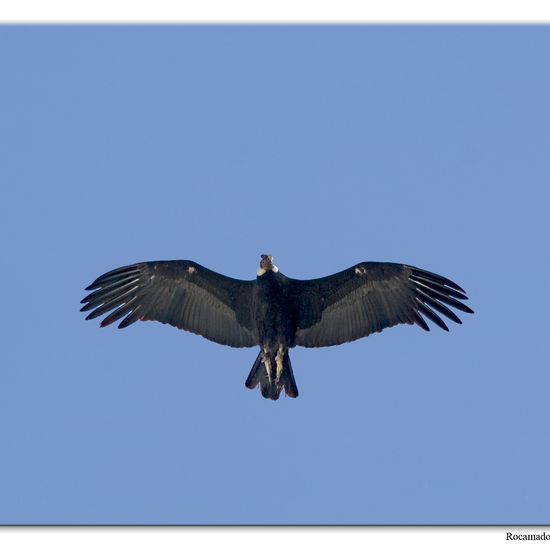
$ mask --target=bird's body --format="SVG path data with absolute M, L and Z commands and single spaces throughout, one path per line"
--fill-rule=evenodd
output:
M 291 279 L 280 273 L 269 255 L 262 255 L 256 280 L 244 281 L 218 274 L 192 261 L 164 261 L 139 263 L 111 271 L 101 276 L 85 290 L 95 290 L 83 299 L 82 311 L 92 310 L 86 319 L 92 319 L 113 310 L 100 324 L 106 326 L 124 317 L 118 328 L 123 328 L 138 320 L 157 320 L 203 336 L 215 342 L 234 347 L 260 347 L 260 351 L 246 382 L 248 388 L 260 386 L 262 396 L 276 400 L 283 389 L 289 397 L 297 397 L 298 392 L 293 375 L 288 350 L 297 345 L 308 347 L 330 346 L 352 341 L 401 323 L 417 324 L 425 330 L 429 330 L 422 314 L 446 331 L 447 327 L 433 309 L 457 323 L 462 322 L 445 304 L 469 313 L 474 313 L 460 301 L 468 299 L 463 290 L 450 280 L 430 272 L 402 264 L 374 262 L 364 262 L 328 277 L 310 280 Z
M 277 399 L 283 386 L 288 396 L 298 397 L 298 392 L 294 379 L 287 349 L 294 347 L 298 316 L 295 305 L 296 302 L 289 279 L 274 269 L 267 269 L 258 276 L 253 299 L 258 340 L 261 350 L 246 382 L 247 387 L 255 388 L 259 383 L 263 397 Z
M 296 329 L 296 317 L 293 306 L 293 297 L 289 292 L 291 287 L 288 283 L 288 278 L 277 272 L 270 271 L 258 278 L 254 299 L 255 321 L 258 333 L 259 342 L 262 347 L 275 348 L 281 345 L 288 347 L 294 347 L 294 340 Z

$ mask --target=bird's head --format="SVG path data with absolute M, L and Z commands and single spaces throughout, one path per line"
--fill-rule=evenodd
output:
M 278 272 L 278 268 L 274 265 L 273 261 L 273 257 L 270 255 L 262 254 L 261 256 L 260 265 L 256 275 L 262 276 L 269 271 Z

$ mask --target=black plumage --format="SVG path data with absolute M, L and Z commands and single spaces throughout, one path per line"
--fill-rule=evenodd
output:
M 328 277 L 309 280 L 291 279 L 280 273 L 269 255 L 262 255 L 256 280 L 245 281 L 227 277 L 188 260 L 144 262 L 116 269 L 97 278 L 86 290 L 92 292 L 83 299 L 82 311 L 91 311 L 85 319 L 93 319 L 110 312 L 101 322 L 102 327 L 120 320 L 118 328 L 124 328 L 139 320 L 156 320 L 200 335 L 217 343 L 235 347 L 261 347 L 246 383 L 246 387 L 253 388 L 259 384 L 263 397 L 277 400 L 283 388 L 290 397 L 298 397 L 288 351 L 293 346 L 320 347 L 336 345 L 355 340 L 398 324 L 416 324 L 425 330 L 430 330 L 424 317 L 448 332 L 447 327 L 440 314 L 457 323 L 462 322 L 448 306 L 467 313 L 474 312 L 462 302 L 468 299 L 463 289 L 448 278 L 414 267 L 397 263 L 363 262 Z

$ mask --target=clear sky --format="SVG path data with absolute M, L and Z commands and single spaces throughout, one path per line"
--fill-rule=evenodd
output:
M 0 28 L 0 152 L 2 268 L 0 399 L 0 523 L 237 523 L 426 524 L 547 523 L 550 518 L 549 279 L 550 133 L 550 28 L 298 27 Z M 341 347 L 290 352 L 301 397 L 270 402 L 243 386 L 257 349 L 231 349 L 158 323 L 138 323 L 125 330 L 101 328 L 78 311 L 85 286 L 103 272 L 135 261 L 188 258 L 232 277 L 253 279 L 261 253 L 271 253 L 283 274 L 303 279 L 328 275 L 364 260 L 405 262 L 448 276 L 466 289 L 475 313 L 447 333 L 403 325 Z

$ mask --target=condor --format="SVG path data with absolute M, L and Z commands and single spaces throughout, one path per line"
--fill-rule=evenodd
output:
M 116 269 L 97 278 L 85 291 L 93 291 L 82 300 L 82 311 L 91 311 L 85 319 L 92 319 L 112 311 L 100 324 L 104 327 L 124 317 L 117 327 L 124 328 L 139 320 L 155 320 L 192 332 L 220 344 L 236 347 L 261 347 L 245 385 L 252 389 L 259 385 L 263 397 L 276 400 L 283 389 L 288 397 L 297 397 L 298 393 L 289 356 L 289 349 L 295 346 L 314 347 L 331 346 L 353 341 L 398 324 L 416 324 L 425 330 L 429 330 L 425 317 L 448 332 L 448 327 L 435 310 L 456 323 L 462 323 L 448 305 L 467 313 L 474 312 L 461 302 L 467 299 L 465 291 L 449 279 L 412 266 L 393 263 L 363 262 L 330 276 L 309 280 L 292 279 L 282 274 L 274 264 L 272 255 L 262 255 L 256 279 L 248 281 L 231 278 L 212 271 L 192 261 L 159 261 L 140 263 Z

